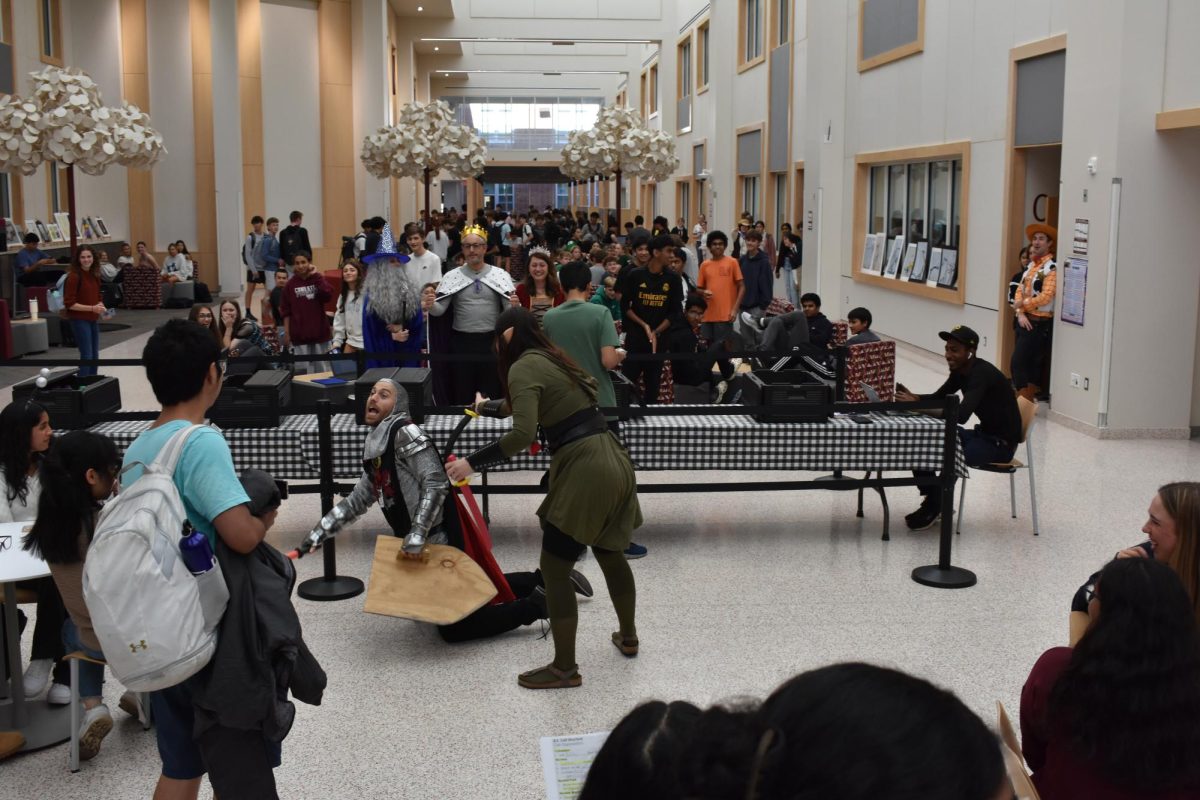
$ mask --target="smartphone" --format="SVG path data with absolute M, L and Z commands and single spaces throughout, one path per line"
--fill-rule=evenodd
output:
M 864 425 L 868 424 L 872 424 L 873 420 L 869 417 L 865 415 L 860 415 L 856 414 L 849 417 L 855 423 Z

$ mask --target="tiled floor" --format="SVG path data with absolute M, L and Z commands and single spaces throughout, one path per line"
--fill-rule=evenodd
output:
M 879 505 L 868 498 L 866 519 L 855 519 L 852 493 L 644 495 L 645 526 L 636 536 L 651 552 L 633 565 L 639 588 L 640 657 L 627 661 L 607 640 L 615 620 L 594 561 L 581 565 L 597 585 L 597 596 L 580 604 L 579 659 L 585 681 L 579 690 L 534 693 L 516 687 L 516 672 L 548 662 L 552 647 L 530 627 L 491 641 L 448 647 L 429 626 L 362 613 L 362 597 L 328 605 L 296 600 L 310 646 L 330 676 L 323 706 L 301 706 L 277 773 L 281 796 L 291 798 L 535 798 L 543 796 L 537 737 L 609 729 L 629 708 L 649 698 L 681 698 L 704 704 L 742 696 L 761 697 L 797 671 L 841 660 L 864 660 L 898 666 L 951 688 L 991 723 L 997 698 L 1015 712 L 1026 671 L 1045 648 L 1065 642 L 1069 598 L 1079 582 L 1118 548 L 1138 542 L 1146 506 L 1158 484 L 1198 473 L 1200 446 L 1186 441 L 1097 441 L 1039 418 L 1035 428 L 1042 536 L 1031 536 L 1026 483 L 1018 482 L 1019 520 L 1009 519 L 1008 481 L 1002 476 L 978 475 L 969 482 L 964 532 L 955 542 L 954 561 L 977 572 L 979 585 L 959 592 L 924 588 L 908 577 L 913 567 L 937 561 L 936 533 L 902 533 L 900 517 L 917 504 L 914 489 L 889 492 L 895 513 L 892 542 L 879 541 Z M 0 763 L 0 798 L 146 798 L 159 770 L 153 735 L 122 718 L 99 755 L 76 775 L 68 774 L 64 746 Z M 508 569 L 533 568 L 539 548 L 534 496 L 509 496 L 492 504 L 497 560 Z M 382 516 L 374 512 L 339 539 L 341 572 L 365 578 Z M 318 499 L 310 494 L 288 500 L 270 540 L 291 547 L 319 517 Z M 903 352 L 897 377 L 914 389 L 935 387 L 944 371 L 937 359 Z M 121 372 L 126 407 L 149 407 L 151 399 L 134 368 Z M 745 474 L 691 473 L 672 479 L 710 481 L 745 479 Z M 144 340 L 143 336 L 104 351 L 107 356 L 137 355 Z M 319 574 L 321 559 L 307 558 L 297 563 L 302 579 Z M 114 710 L 120 689 L 110 680 L 105 695 Z M 782 476 L 764 472 L 762 482 Z

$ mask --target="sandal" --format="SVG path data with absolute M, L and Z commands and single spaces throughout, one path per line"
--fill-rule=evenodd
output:
M 626 639 L 619 631 L 613 633 L 611 638 L 613 643 L 624 656 L 631 658 L 638 656 L 639 646 L 639 642 L 637 638 Z
M 543 667 L 522 673 L 518 677 L 518 683 L 521 687 L 531 689 L 548 689 L 575 688 L 582 685 L 582 677 L 577 667 L 565 671 L 557 669 L 552 663 Z

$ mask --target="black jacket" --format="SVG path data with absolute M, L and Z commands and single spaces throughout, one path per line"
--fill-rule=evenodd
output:
M 308 253 L 311 261 L 312 255 L 312 249 L 307 230 L 300 225 L 289 225 L 279 231 L 278 237 L 281 258 L 290 266 L 293 255 L 302 251 Z
M 300 623 L 290 598 L 296 580 L 292 562 L 271 546 L 261 542 L 251 554 L 243 555 L 231 551 L 218 537 L 216 553 L 231 596 L 221 624 L 217 648 L 208 666 L 198 675 L 193 694 L 196 710 L 196 736 L 215 726 L 244 730 L 260 730 L 268 741 L 282 741 L 288 733 L 295 716 L 294 704 L 288 699 L 289 690 L 296 699 L 319 706 L 328 678 L 303 641 Z

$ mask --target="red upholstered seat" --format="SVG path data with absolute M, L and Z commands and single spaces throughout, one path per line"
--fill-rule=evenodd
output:
M 768 306 L 765 312 L 765 316 L 777 316 L 795 311 L 795 306 L 785 298 L 778 297 L 774 297 Z
M 131 309 L 156 309 L 160 307 L 161 297 L 160 276 L 159 271 L 149 266 L 129 266 L 124 269 L 125 278 L 123 286 L 125 307 Z
M 657 403 L 661 405 L 673 404 L 675 398 L 674 391 L 673 372 L 670 360 L 663 362 L 663 369 L 661 375 Z M 639 377 L 637 384 L 637 389 L 639 394 L 644 396 L 645 390 L 645 383 L 643 378 Z
M 340 270 L 326 270 L 321 273 L 329 283 L 333 291 L 330 300 L 325 303 L 325 309 L 328 314 L 335 314 L 339 295 L 341 291 L 342 279 Z
M 895 350 L 896 346 L 894 340 L 848 345 L 845 373 L 845 397 L 848 402 L 866 402 L 866 398 L 860 386 L 862 382 L 874 387 L 882 401 L 889 402 L 895 400 Z
M 0 299 L 0 357 L 7 359 L 13 358 L 12 339 L 12 331 L 8 301 Z
M 848 339 L 848 322 L 840 320 L 832 323 L 834 330 L 833 339 L 831 345 L 833 347 L 839 347 L 845 344 Z

